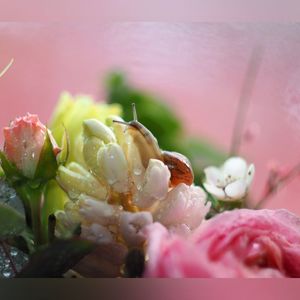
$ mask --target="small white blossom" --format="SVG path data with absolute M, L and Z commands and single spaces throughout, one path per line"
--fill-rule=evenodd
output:
M 81 223 L 81 237 L 89 240 L 93 241 L 98 244 L 108 244 L 116 242 L 117 237 L 118 233 L 119 227 L 120 214 L 122 210 L 119 206 L 113 205 L 88 197 L 81 196 L 78 201 L 78 212 L 80 217 Z
M 98 244 L 109 244 L 114 243 L 114 238 L 111 232 L 105 227 L 99 224 L 95 223 L 92 224 L 88 226 L 86 225 L 81 225 L 81 237 L 88 240 L 92 241 Z
M 204 184 L 205 189 L 211 194 L 220 200 L 229 201 L 233 201 L 241 199 L 245 196 L 252 181 L 254 176 L 255 169 L 253 163 L 248 166 L 245 160 L 239 157 L 232 157 L 225 161 L 225 163 L 219 168 L 213 166 L 209 167 L 204 170 L 206 176 L 206 180 Z
M 103 225 L 110 225 L 117 224 L 121 210 L 119 206 L 113 205 L 87 197 L 81 197 L 78 202 L 79 204 L 79 214 L 83 219 L 85 223 L 97 223 Z
M 184 228 L 184 232 L 187 229 L 192 230 L 198 227 L 204 219 L 210 208 L 210 203 L 205 204 L 206 202 L 206 195 L 204 191 L 200 187 L 194 186 L 189 186 L 183 183 L 181 183 L 169 192 L 166 199 L 162 200 L 157 208 L 154 213 L 154 220 L 159 222 L 166 226 L 166 227 L 175 229 L 179 227 Z
M 120 218 L 120 231 L 125 241 L 128 246 L 137 247 L 141 246 L 145 239 L 142 229 L 153 222 L 152 214 L 149 212 L 138 212 L 134 213 L 128 212 L 122 212 Z

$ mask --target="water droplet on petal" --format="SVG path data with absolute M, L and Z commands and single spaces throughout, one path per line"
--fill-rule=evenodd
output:
M 18 252 L 16 249 L 12 249 L 10 253 L 12 257 L 13 256 L 17 256 Z
M 108 181 L 109 185 L 113 185 L 116 181 L 114 178 L 110 178 L 106 180 Z
M 11 277 L 12 274 L 10 270 L 6 269 L 5 268 L 2 272 L 3 277 L 7 278 Z
M 133 171 L 134 175 L 138 176 L 141 175 L 142 171 L 140 168 L 135 168 Z

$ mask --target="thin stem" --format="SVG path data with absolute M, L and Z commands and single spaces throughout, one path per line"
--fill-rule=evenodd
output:
M 261 45 L 257 45 L 253 50 L 249 61 L 244 80 L 242 87 L 237 110 L 234 126 L 231 144 L 230 151 L 230 156 L 234 155 L 238 153 L 241 142 L 243 130 L 243 127 L 246 115 L 249 105 L 251 96 L 257 75 L 258 73 L 262 58 L 262 49 Z
M 26 220 L 28 225 L 32 230 L 34 234 L 36 243 L 38 246 L 46 242 L 46 238 L 43 233 L 42 227 L 41 212 L 43 204 L 43 196 L 44 184 L 37 188 L 32 188 L 28 185 L 24 185 L 17 188 L 16 189 L 21 199 L 24 204 L 26 215 Z
M 13 63 L 14 61 L 14 59 L 11 59 L 7 66 L 1 71 L 0 72 L 0 78 L 6 73 Z
M 1 241 L 1 245 L 5 254 L 8 259 L 12 269 L 15 275 L 16 273 L 17 275 L 17 269 L 12 258 L 5 242 Z
M 261 208 L 269 199 L 272 195 L 284 186 L 290 181 L 300 174 L 300 163 L 299 163 L 293 167 L 288 174 L 283 177 L 279 180 L 274 188 L 273 188 L 258 201 L 254 208 L 257 209 Z

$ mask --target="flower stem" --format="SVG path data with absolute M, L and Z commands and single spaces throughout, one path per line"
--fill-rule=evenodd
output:
M 249 105 L 252 92 L 261 62 L 262 56 L 262 49 L 261 45 L 256 45 L 252 52 L 248 65 L 243 83 L 239 100 L 238 105 L 234 126 L 231 144 L 230 151 L 230 156 L 236 155 L 238 153 L 241 142 L 243 131 L 243 127 Z
M 2 70 L 0 70 L 0 77 L 1 77 L 6 73 L 13 63 L 14 61 L 14 59 L 11 59 L 7 66 Z
M 260 209 L 275 193 L 276 192 L 283 187 L 289 182 L 293 179 L 300 174 L 300 162 L 294 166 L 286 175 L 279 180 L 278 181 L 275 186 L 264 195 L 263 196 L 257 203 L 254 208 L 256 209 Z
M 26 184 L 16 189 L 19 195 L 23 202 L 25 209 L 26 216 L 26 220 L 28 225 L 32 230 L 35 238 L 35 242 L 37 246 L 41 245 L 47 242 L 47 237 L 43 233 L 42 227 L 41 212 L 43 204 L 43 198 L 44 184 L 36 188 L 33 188 Z

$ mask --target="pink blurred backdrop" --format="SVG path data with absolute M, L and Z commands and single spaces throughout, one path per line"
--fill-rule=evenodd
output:
M 226 24 L 194 23 L 113 23 L 95 25 L 20 23 L 0 23 L 0 68 L 4 67 L 12 57 L 16 60 L 11 69 L 0 81 L 0 127 L 4 126 L 14 117 L 29 112 L 39 114 L 43 121 L 47 122 L 61 91 L 67 90 L 73 93 L 84 93 L 93 95 L 98 99 L 104 99 L 103 79 L 107 72 L 116 68 L 126 71 L 131 81 L 138 86 L 157 93 L 166 99 L 185 123 L 188 133 L 203 136 L 226 150 L 229 149 L 236 110 L 244 75 L 253 46 L 259 41 L 263 44 L 264 50 L 263 59 L 254 90 L 245 125 L 256 124 L 259 128 L 259 134 L 253 142 L 242 144 L 241 154 L 256 164 L 256 177 L 251 191 L 253 199 L 258 199 L 261 194 L 267 174 L 267 166 L 272 159 L 283 165 L 292 166 L 300 161 L 300 24 Z M 300 179 L 297 178 L 283 189 L 268 203 L 268 207 L 277 208 L 284 207 L 300 214 Z

